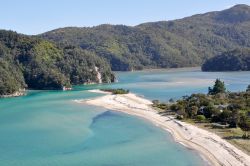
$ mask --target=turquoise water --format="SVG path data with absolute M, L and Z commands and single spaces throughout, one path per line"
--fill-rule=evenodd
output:
M 153 70 L 149 71 L 129 72 L 122 72 L 118 73 L 118 78 L 119 82 L 114 85 L 107 85 L 107 86 L 120 88 L 118 87 L 126 88 L 149 99 L 158 99 L 164 101 L 168 101 L 170 98 L 177 99 L 185 95 L 189 95 L 193 93 L 207 93 L 208 87 L 213 85 L 216 78 L 218 78 L 225 82 L 228 91 L 245 91 L 247 87 L 250 83 L 250 71 L 244 72 L 201 72 L 199 69 L 193 68 L 190 69 L 166 70 Z
M 170 134 L 156 127 L 150 123 L 142 119 L 128 115 L 111 111 L 96 107 L 76 103 L 72 100 L 91 98 L 102 95 L 85 91 L 88 89 L 111 87 L 117 87 L 128 88 L 133 92 L 151 99 L 158 99 L 165 101 L 171 98 L 178 98 L 184 95 L 196 92 L 207 92 L 207 86 L 212 84 L 211 79 L 220 78 L 225 81 L 229 90 L 234 91 L 245 90 L 250 81 L 250 72 L 218 73 L 203 73 L 197 70 L 185 71 L 174 70 L 172 71 L 164 70 L 162 71 L 122 72 L 117 73 L 119 82 L 114 84 L 105 85 L 78 86 L 72 91 L 65 92 L 59 91 L 30 91 L 27 96 L 5 99 L 0 99 L 0 165 L 3 166 L 41 166 L 47 165 L 50 166 L 72 166 L 76 165 L 91 166 L 149 166 L 174 165 L 172 166 L 204 165 L 205 163 L 198 154 L 194 151 L 187 149 L 174 141 Z

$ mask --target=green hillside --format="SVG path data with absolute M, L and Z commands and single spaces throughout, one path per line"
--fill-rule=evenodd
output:
M 12 94 L 24 88 L 35 89 L 63 89 L 63 87 L 72 87 L 70 85 L 96 82 L 96 83 L 100 82 L 97 77 L 97 71 L 102 75 L 102 82 L 109 82 L 113 81 L 114 77 L 106 61 L 92 53 L 87 51 L 84 51 L 74 46 L 62 45 L 58 46 L 48 41 L 43 40 L 36 37 L 31 37 L 15 33 L 16 32 L 0 30 L 0 35 L 0 95 Z M 96 69 L 98 66 L 98 71 Z
M 246 5 L 237 5 L 224 11 L 201 14 L 173 21 L 166 21 L 147 23 L 132 27 L 123 25 L 107 25 L 107 24 L 89 28 L 84 28 L 70 27 L 57 29 L 40 35 L 43 38 L 62 44 L 70 44 L 75 46 L 79 46 L 84 50 L 90 51 L 97 55 L 106 59 L 110 62 L 112 70 L 128 70 L 148 68 L 167 68 L 182 67 L 199 66 L 208 59 L 214 56 L 226 51 L 244 47 L 250 47 L 250 7 Z
M 235 67 L 234 70 L 250 70 L 246 65 L 245 61 L 249 62 L 240 52 L 233 55 L 223 55 L 233 50 L 247 50 L 250 46 L 250 7 L 246 5 L 237 5 L 229 9 L 217 12 L 213 12 L 196 15 L 178 20 L 147 23 L 132 27 L 123 25 L 110 25 L 106 24 L 94 27 L 84 28 L 70 27 L 57 29 L 37 36 L 30 36 L 18 34 L 14 32 L 1 30 L 0 35 L 0 95 L 7 94 L 11 94 L 23 88 L 38 89 L 63 89 L 63 87 L 71 87 L 71 85 L 91 83 L 111 82 L 115 80 L 111 70 L 118 71 L 138 70 L 148 68 L 170 68 L 200 66 L 205 62 L 203 69 L 207 71 L 216 69 L 207 64 L 213 64 L 214 60 L 210 58 L 220 55 L 220 62 L 232 64 L 229 60 L 233 58 L 239 63 L 241 67 Z M 222 71 L 226 65 L 220 65 Z
M 250 49 L 236 49 L 236 50 L 225 52 L 219 55 L 207 60 L 202 66 L 202 70 L 205 71 L 250 71 Z

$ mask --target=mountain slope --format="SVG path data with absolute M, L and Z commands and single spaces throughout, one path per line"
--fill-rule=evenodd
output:
M 207 60 L 202 66 L 202 70 L 205 71 L 249 71 L 250 69 L 250 49 L 236 49 L 236 50 L 225 52 L 220 55 L 219 55 Z
M 63 89 L 63 87 L 70 87 L 71 85 L 95 82 L 95 83 L 102 82 L 109 82 L 113 81 L 114 77 L 106 61 L 92 54 L 91 52 L 85 51 L 73 46 L 68 46 L 64 45 L 58 46 L 48 41 L 33 37 L 22 35 L 9 31 L 0 30 L 0 95 L 8 95 L 27 87 L 31 89 Z M 99 72 L 102 77 L 100 81 L 97 76 Z
M 90 28 L 83 28 L 71 27 L 58 29 L 39 35 L 41 37 L 62 44 L 70 44 L 75 46 L 79 46 L 84 50 L 90 51 L 101 57 L 103 57 L 110 62 L 112 70 L 127 70 L 147 68 L 167 68 L 180 67 L 199 66 L 207 59 L 226 51 L 244 47 L 250 47 L 250 7 L 246 5 L 237 5 L 229 9 L 218 12 L 212 12 L 204 14 L 196 15 L 182 19 L 171 21 L 165 21 L 141 24 L 135 27 L 120 25 L 102 25 Z

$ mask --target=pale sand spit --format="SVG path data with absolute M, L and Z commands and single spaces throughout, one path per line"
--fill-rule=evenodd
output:
M 91 105 L 98 106 L 117 111 L 123 112 L 129 114 L 138 116 L 148 120 L 157 126 L 162 128 L 171 133 L 176 141 L 186 146 L 187 147 L 195 150 L 212 165 L 235 166 L 250 166 L 250 156 L 249 156 L 229 143 L 225 140 L 215 134 L 187 123 L 176 120 L 173 116 L 161 116 L 149 105 L 153 104 L 149 100 L 142 98 L 131 93 L 122 95 L 113 95 L 109 93 L 103 92 L 99 90 L 90 90 L 90 92 L 100 93 L 105 93 L 105 96 L 99 97 L 93 99 L 85 100 L 79 100 L 78 103 L 85 103 Z

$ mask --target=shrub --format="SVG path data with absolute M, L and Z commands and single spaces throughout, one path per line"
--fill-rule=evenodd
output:
M 174 103 L 175 102 L 173 98 L 170 98 L 169 101 L 170 103 Z M 249 89 L 250 89 L 250 88 L 249 87 Z
M 221 122 L 225 123 L 225 124 L 229 122 L 230 117 L 232 117 L 232 112 L 228 110 L 224 110 L 219 116 Z
M 199 108 L 197 106 L 193 106 L 188 109 L 188 113 L 189 117 L 194 118 L 192 117 L 196 116 Z
M 157 105 L 161 102 L 158 100 L 154 100 L 152 101 L 153 105 Z
M 202 122 L 206 120 L 206 117 L 203 115 L 197 115 L 196 117 L 197 121 Z
M 161 109 L 164 110 L 168 109 L 168 105 L 164 103 L 159 103 L 161 104 L 159 104 L 155 106 Z
M 129 92 L 129 90 L 127 90 L 119 88 L 120 89 L 100 89 L 103 91 L 107 92 L 111 92 L 113 94 L 128 94 Z
M 185 119 L 184 118 L 184 116 L 182 115 L 177 115 L 176 119 L 177 118 L 179 120 Z
M 215 111 L 215 107 L 213 105 L 209 105 L 205 107 L 204 108 L 203 112 L 204 111 L 203 113 L 206 118 L 211 118 L 212 115 Z
M 243 114 L 240 118 L 239 125 L 240 128 L 245 132 L 243 136 L 241 137 L 246 138 L 248 139 L 250 136 L 250 135 L 248 135 L 249 130 L 250 132 L 250 118 L 248 116 L 244 115 Z

